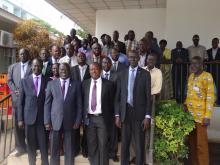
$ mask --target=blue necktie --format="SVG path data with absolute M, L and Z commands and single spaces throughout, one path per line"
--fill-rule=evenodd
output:
M 135 69 L 132 69 L 131 72 L 129 80 L 130 82 L 129 90 L 130 94 L 129 100 L 129 104 L 133 106 L 133 92 L 135 77 L 135 72 L 134 74 Z

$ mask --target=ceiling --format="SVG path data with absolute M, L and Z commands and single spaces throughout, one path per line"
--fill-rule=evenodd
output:
M 96 21 L 96 10 L 104 10 L 125 9 L 132 9 L 153 8 L 165 8 L 166 6 L 166 0 L 45 0 L 61 12 L 68 17 L 85 30 L 89 32 L 94 35 L 95 31 Z

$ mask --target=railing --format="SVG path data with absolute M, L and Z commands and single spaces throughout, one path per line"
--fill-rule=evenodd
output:
M 14 135 L 13 137 L 14 132 L 14 128 L 12 106 L 11 96 L 10 94 L 1 100 L 0 101 L 0 164 L 7 158 L 14 148 Z
M 173 98 L 175 98 L 178 103 L 183 103 L 186 96 L 186 90 L 188 77 L 190 73 L 190 63 L 188 62 L 182 63 L 178 63 L 174 64 L 170 62 L 166 62 L 161 65 L 170 66 L 170 75 L 169 75 L 171 80 L 173 93 Z M 217 106 L 219 106 L 220 104 L 220 62 L 204 62 L 204 70 L 212 74 L 214 80 L 215 86 L 216 105 Z M 169 84 L 165 84 L 163 85 L 167 85 Z

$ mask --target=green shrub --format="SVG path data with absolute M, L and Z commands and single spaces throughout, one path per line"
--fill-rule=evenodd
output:
M 188 156 L 188 149 L 184 142 L 187 135 L 193 130 L 194 126 L 194 121 L 192 115 L 183 111 L 183 107 L 172 100 L 168 100 L 166 101 L 160 101 L 156 106 L 155 123 L 155 127 L 154 150 L 154 158 L 156 163 L 163 165 L 178 165 L 182 164 L 182 160 Z

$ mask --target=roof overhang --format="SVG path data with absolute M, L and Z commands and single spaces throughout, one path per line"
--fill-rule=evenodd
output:
M 62 13 L 68 17 L 85 30 L 94 35 L 95 34 L 96 20 L 96 11 L 99 10 L 105 10 L 126 9 L 133 9 L 154 8 L 165 8 L 166 6 L 166 0 L 45 0 L 49 3 Z

